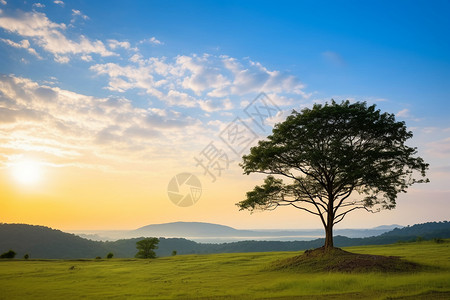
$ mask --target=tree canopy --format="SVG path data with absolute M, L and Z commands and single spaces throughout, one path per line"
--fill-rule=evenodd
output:
M 137 242 L 136 243 L 136 248 L 139 250 L 135 257 L 138 258 L 145 258 L 143 259 L 151 258 L 155 258 L 156 254 L 153 250 L 158 248 L 159 239 L 154 237 L 150 238 L 146 238 Z
M 283 122 L 276 125 L 267 139 L 259 141 L 258 145 L 250 149 L 250 153 L 244 156 L 241 165 L 245 174 L 262 173 L 269 175 L 261 185 L 248 192 L 246 199 L 238 203 L 238 207 L 252 211 L 256 209 L 271 210 L 281 206 L 291 206 L 319 217 L 325 229 L 325 250 L 333 247 L 332 229 L 334 225 L 342 221 L 347 214 L 358 209 L 364 209 L 371 212 L 376 212 L 382 209 L 393 209 L 396 205 L 397 195 L 414 183 L 427 182 L 426 173 L 428 166 L 423 159 L 417 156 L 417 149 L 405 143 L 413 136 L 403 121 L 396 121 L 394 115 L 377 110 L 375 105 L 368 106 L 365 102 L 351 103 L 345 100 L 339 104 L 333 101 L 324 105 L 316 104 L 311 108 L 306 108 L 299 112 L 295 111 Z M 288 184 L 282 179 L 289 179 Z

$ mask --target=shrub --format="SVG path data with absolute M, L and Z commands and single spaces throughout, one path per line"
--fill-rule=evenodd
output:
M 98 256 L 94 259 L 102 259 L 100 258 L 102 257 Z
M 0 255 L 0 258 L 14 258 L 16 254 L 17 253 L 12 250 L 10 250 Z
M 110 259 L 113 258 L 114 254 L 111 252 L 109 252 L 106 257 L 108 258 L 106 259 Z
M 29 258 L 29 254 L 25 254 L 23 258 L 26 260 L 30 259 Z
M 176 256 L 177 255 L 177 251 L 175 250 L 172 251 L 172 256 Z
M 446 242 L 441 238 L 435 238 L 432 240 L 436 243 L 440 244 Z

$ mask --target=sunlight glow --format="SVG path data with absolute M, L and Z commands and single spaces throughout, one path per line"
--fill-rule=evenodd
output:
M 19 183 L 25 185 L 33 185 L 37 183 L 41 180 L 42 174 L 41 166 L 38 162 L 30 160 L 22 161 L 15 163 L 12 167 L 12 174 L 14 179 Z

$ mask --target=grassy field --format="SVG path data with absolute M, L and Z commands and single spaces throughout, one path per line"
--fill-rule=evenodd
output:
M 202 255 L 187 255 L 147 260 L 127 259 L 93 260 L 0 260 L 0 299 L 192 299 L 316 299 L 320 298 L 339 299 L 450 299 L 450 241 L 440 244 L 429 242 L 344 248 L 345 250 L 358 253 L 400 256 L 411 261 L 430 266 L 427 270 L 414 273 L 374 273 L 354 274 L 332 273 L 309 273 L 298 271 L 268 271 L 270 264 L 276 260 L 297 255 L 300 252 L 285 252 Z

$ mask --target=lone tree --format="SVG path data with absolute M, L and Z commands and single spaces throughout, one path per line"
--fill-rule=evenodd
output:
M 395 208 L 397 194 L 405 191 L 411 184 L 428 181 L 425 174 L 428 166 L 422 158 L 416 156 L 417 150 L 404 144 L 413 135 L 407 129 L 404 122 L 397 122 L 393 114 L 382 113 L 373 105 L 368 107 L 365 102 L 352 103 L 345 101 L 339 104 L 332 100 L 331 104 L 315 104 L 312 109 L 303 109 L 300 113 L 294 110 L 285 121 L 276 125 L 271 135 L 250 150 L 250 154 L 244 156 L 241 165 L 245 174 L 262 173 L 269 175 L 261 185 L 248 192 L 246 199 L 236 204 L 242 210 L 272 210 L 280 206 L 291 206 L 319 217 L 325 229 L 325 241 L 324 250 L 328 251 L 333 248 L 333 226 L 342 221 L 347 214 L 358 209 L 364 209 L 371 212 Z M 290 183 L 284 183 L 282 178 L 289 179 Z
M 154 237 L 152 238 L 146 238 L 137 242 L 135 247 L 139 250 L 135 257 L 138 258 L 145 258 L 143 259 L 151 258 L 155 258 L 156 256 L 155 252 L 153 250 L 158 248 L 157 244 L 159 243 L 159 239 Z

